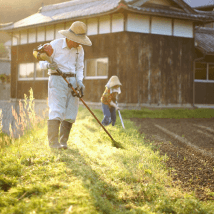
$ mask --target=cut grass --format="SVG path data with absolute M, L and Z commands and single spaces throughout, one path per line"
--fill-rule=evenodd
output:
M 174 185 L 172 179 L 168 176 L 168 172 L 165 163 L 167 156 L 160 156 L 158 152 L 154 152 L 150 143 L 144 140 L 144 136 L 139 134 L 138 130 L 130 120 L 124 120 L 126 130 L 122 129 L 119 118 L 115 127 L 109 126 L 107 129 L 115 140 L 121 143 L 126 149 L 118 149 L 113 147 L 109 137 L 85 108 L 80 108 L 77 121 L 74 125 L 68 142 L 70 149 L 62 151 L 52 150 L 48 147 L 47 134 L 47 127 L 45 122 L 41 123 L 30 132 L 27 133 L 19 139 L 14 141 L 12 145 L 4 147 L 0 151 L 0 213 L 4 214 L 13 213 L 17 214 L 24 213 L 75 213 L 94 214 L 98 213 L 121 214 L 151 213 L 200 214 L 210 214 L 214 212 L 214 202 L 202 202 L 196 199 L 193 193 L 186 193 L 179 187 Z M 96 110 L 96 115 L 101 121 L 102 117 L 102 111 Z M 124 111 L 121 115 L 125 118 L 129 118 L 129 112 Z

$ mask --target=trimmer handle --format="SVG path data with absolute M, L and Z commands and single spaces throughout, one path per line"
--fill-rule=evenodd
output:
M 77 90 L 77 88 L 74 88 L 76 89 L 71 91 L 73 97 L 77 97 L 76 96 L 79 98 L 82 98 L 84 96 L 82 87 L 81 90 Z M 69 83 L 69 85 L 70 85 L 70 84 Z
M 84 94 L 82 87 L 79 92 L 79 96 L 77 97 L 81 98 L 85 95 Z

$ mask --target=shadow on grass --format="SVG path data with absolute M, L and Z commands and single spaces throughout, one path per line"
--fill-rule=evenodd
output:
M 115 187 L 105 181 L 104 180 L 105 175 L 100 175 L 95 171 L 92 168 L 89 164 L 85 159 L 87 159 L 91 157 L 86 157 L 84 158 L 81 154 L 78 149 L 70 148 L 70 149 L 62 151 L 54 151 L 55 153 L 59 155 L 60 153 L 60 161 L 65 163 L 68 168 L 72 170 L 72 174 L 77 178 L 81 180 L 85 188 L 87 189 L 91 196 L 93 203 L 97 210 L 102 212 L 103 213 L 118 213 L 119 210 L 122 214 L 122 212 L 127 211 L 125 207 L 124 201 L 118 199 L 118 188 Z
M 84 124 L 85 127 L 91 132 L 96 132 L 97 130 L 97 128 L 95 127 L 91 127 L 90 125 Z

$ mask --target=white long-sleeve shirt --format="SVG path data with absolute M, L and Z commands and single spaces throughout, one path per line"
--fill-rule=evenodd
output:
M 55 62 L 56 62 L 60 70 L 65 73 L 71 73 L 76 74 L 76 81 L 81 80 L 82 82 L 84 75 L 83 76 L 84 63 L 84 51 L 82 46 L 81 45 L 77 48 L 73 48 L 69 49 L 66 42 L 66 38 L 62 38 L 51 41 L 50 43 L 54 51 L 50 58 Z M 47 66 L 48 62 L 46 61 L 41 61 L 39 62 L 41 69 L 47 69 Z M 56 73 L 58 71 L 50 70 L 50 68 L 48 74 L 52 73 Z

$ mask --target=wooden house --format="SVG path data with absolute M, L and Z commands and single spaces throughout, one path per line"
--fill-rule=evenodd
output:
M 194 83 L 193 87 L 194 91 L 194 104 L 197 106 L 213 106 L 214 102 L 214 92 L 213 94 L 214 88 L 214 22 L 210 21 L 202 24 L 198 26 L 196 26 L 195 31 L 195 49 L 196 57 L 194 61 Z M 210 4 L 211 5 L 206 5 L 194 8 L 196 11 L 201 12 L 206 11 L 206 14 L 213 15 L 214 5 Z
M 73 22 L 78 20 L 86 23 L 87 27 L 87 34 L 93 43 L 91 47 L 84 46 L 85 56 L 84 81 L 86 88 L 84 99 L 85 101 L 95 103 L 100 103 L 100 98 L 104 90 L 105 84 L 112 75 L 117 75 L 120 79 L 122 83 L 122 92 L 119 99 L 120 104 L 127 108 L 139 108 L 145 106 L 158 107 L 191 107 L 194 103 L 194 61 L 196 57 L 195 50 L 195 26 L 204 23 L 214 21 L 214 16 L 209 13 L 198 11 L 192 8 L 182 0 L 75 0 L 57 4 L 44 6 L 35 14 L 17 22 L 3 25 L 0 29 L 10 33 L 12 41 L 11 82 L 11 99 L 21 99 L 32 88 L 36 99 L 46 99 L 48 95 L 48 75 L 46 70 L 41 70 L 37 61 L 33 56 L 33 49 L 40 45 L 61 37 L 58 31 L 64 29 L 68 29 Z

